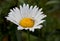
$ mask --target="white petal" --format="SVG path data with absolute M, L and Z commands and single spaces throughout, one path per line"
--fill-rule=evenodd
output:
M 29 9 L 29 5 L 27 3 L 26 9 L 27 17 L 30 17 Z
M 27 6 L 25 5 L 27 4 L 23 4 L 23 7 Z
M 23 29 L 28 30 L 30 28 L 25 28 Z
M 14 10 L 10 9 L 10 13 L 11 12 Z
M 42 8 L 38 10 L 36 14 L 35 18 L 37 18 L 44 12 L 41 12 Z
M 44 26 L 41 25 L 39 25 L 32 28 L 36 29 L 40 29 Z
M 18 25 L 17 30 L 23 30 L 24 28 L 20 26 L 19 27 Z
M 33 6 L 30 6 L 29 13 L 30 16 L 28 16 L 32 18 L 32 14 Z
M 43 13 L 42 11 L 41 13 L 42 7 L 39 11 L 38 9 L 40 8 L 36 8 L 34 11 L 34 13 L 33 17 L 36 17 Z
M 28 4 L 24 6 L 26 7 L 23 6 L 24 12 L 25 16 L 24 14 L 25 17 L 29 17 L 29 5 Z
M 30 6 L 30 13 L 33 8 L 33 6 Z
M 30 28 L 29 30 L 33 32 L 34 32 L 34 28 Z
M 27 5 L 23 4 L 23 8 L 21 5 L 20 8 L 21 14 L 23 18 L 28 16 L 29 12 L 29 5 Z
M 33 19 L 37 22 L 35 23 L 37 23 L 41 21 L 42 19 L 46 17 L 46 15 L 42 14 L 41 15 Z
M 46 17 L 47 16 L 43 14 L 41 15 L 37 18 L 42 19 Z
M 30 13 L 32 17 L 34 17 L 36 13 L 36 12 L 38 9 L 36 5 L 31 11 Z
M 38 7 L 36 6 L 32 9 L 34 10 L 30 10 L 32 11 L 31 15 L 32 13 L 32 17 L 36 17 L 34 16 L 36 15 L 38 11 Z
M 19 21 L 15 16 L 13 12 L 10 12 L 8 16 L 9 17 L 16 21 L 18 24 Z
M 23 19 L 23 13 L 22 15 L 23 11 L 23 8 L 20 4 L 20 13 Z
M 4 17 L 8 19 L 7 20 L 11 21 L 12 22 L 17 25 L 19 24 L 14 20 L 15 19 L 8 17 Z
M 19 13 L 15 12 L 18 11 L 14 9 L 14 11 L 11 11 L 8 16 L 9 17 L 14 18 L 14 21 L 15 19 L 18 23 L 20 21 L 21 17 L 20 13 L 18 12 Z M 18 17 L 17 18 L 17 16 L 18 16 Z
M 20 13 L 20 11 L 16 6 L 15 9 L 13 9 L 15 13 L 16 17 L 20 20 L 22 17 Z M 19 17 L 17 17 L 17 16 L 18 16 Z
M 44 22 L 46 20 L 41 20 L 37 22 L 36 22 L 34 26 L 36 26 Z
M 41 13 L 42 9 L 42 8 L 40 8 L 39 10 Z
M 42 15 L 43 12 L 37 12 L 36 16 L 33 18 L 35 19 Z
M 33 18 L 34 17 L 37 15 L 38 9 L 37 7 L 34 12 Z

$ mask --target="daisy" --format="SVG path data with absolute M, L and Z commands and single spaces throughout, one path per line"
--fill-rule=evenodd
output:
M 34 29 L 41 29 L 42 27 L 41 22 L 42 24 L 45 20 L 42 19 L 46 17 L 47 16 L 43 14 L 42 9 L 43 8 L 40 9 L 36 6 L 32 7 L 34 6 L 30 6 L 30 8 L 28 4 L 23 4 L 23 6 L 20 5 L 20 8 L 16 8 L 18 7 L 13 8 L 13 11 L 11 8 L 10 12 L 9 12 L 7 17 L 4 18 L 8 18 L 6 19 L 12 22 L 17 25 L 18 25 L 17 29 L 20 30 L 26 29 L 25 30 L 29 29 L 29 30 L 34 32 Z

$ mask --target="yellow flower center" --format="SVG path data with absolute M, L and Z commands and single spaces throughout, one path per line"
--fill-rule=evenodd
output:
M 20 20 L 19 25 L 20 25 L 24 28 L 30 28 L 34 26 L 34 20 L 33 20 L 30 18 L 22 18 L 24 19 Z

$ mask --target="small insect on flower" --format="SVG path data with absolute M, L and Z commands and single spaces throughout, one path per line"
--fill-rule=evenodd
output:
M 34 29 L 41 29 L 42 27 L 41 22 L 42 24 L 45 20 L 42 19 L 46 17 L 47 16 L 43 14 L 42 9 L 43 8 L 40 9 L 36 6 L 32 7 L 34 6 L 30 6 L 30 8 L 28 4 L 23 4 L 23 6 L 20 5 L 20 8 L 16 8 L 18 7 L 13 8 L 13 11 L 11 8 L 10 12 L 9 12 L 7 17 L 4 18 L 8 18 L 6 19 L 12 22 L 17 25 L 18 25 L 17 29 L 20 30 L 26 29 L 25 30 L 29 29 L 29 30 L 34 32 Z

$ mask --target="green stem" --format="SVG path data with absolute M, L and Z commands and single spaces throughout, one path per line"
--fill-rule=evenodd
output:
M 41 41 L 41 35 L 40 30 L 38 30 L 39 32 L 38 37 L 38 41 Z
M 22 32 L 18 30 L 16 30 L 17 41 L 22 41 Z
M 27 40 L 30 41 L 30 34 L 28 30 L 27 31 L 28 35 Z

